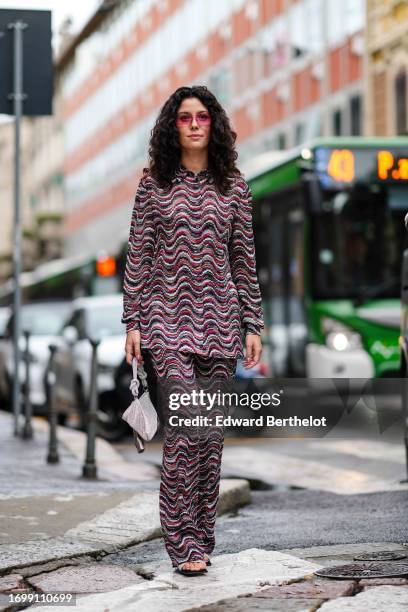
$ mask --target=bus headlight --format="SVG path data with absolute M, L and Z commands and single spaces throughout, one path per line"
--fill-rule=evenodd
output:
M 324 317 L 322 320 L 322 328 L 325 334 L 326 345 L 333 350 L 340 351 L 355 350 L 353 349 L 362 348 L 362 342 L 361 335 L 348 326 L 328 317 Z

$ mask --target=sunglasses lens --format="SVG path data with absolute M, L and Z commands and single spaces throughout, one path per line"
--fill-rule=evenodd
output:
M 178 120 L 182 125 L 186 125 L 190 124 L 192 119 L 191 116 L 185 115 L 183 115 L 179 117 Z
M 207 113 L 198 113 L 196 116 L 197 123 L 201 125 L 207 125 L 211 122 L 211 118 L 209 114 Z M 177 123 L 180 125 L 190 125 L 192 122 L 193 118 L 191 114 L 182 114 L 184 115 L 179 115 L 177 118 Z
M 210 123 L 210 115 L 207 113 L 202 113 L 198 115 L 197 116 L 197 120 L 199 123 L 204 125 Z

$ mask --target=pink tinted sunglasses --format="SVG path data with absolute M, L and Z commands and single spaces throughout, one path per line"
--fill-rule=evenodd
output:
M 195 115 L 198 125 L 203 126 L 207 126 L 211 124 L 211 117 L 209 113 L 204 111 L 200 111 Z M 194 116 L 190 113 L 183 113 L 178 115 L 176 123 L 180 126 L 186 126 L 191 125 Z

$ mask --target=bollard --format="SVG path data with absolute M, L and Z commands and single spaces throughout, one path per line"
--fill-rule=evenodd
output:
M 47 383 L 49 387 L 49 445 L 47 458 L 47 462 L 52 464 L 59 463 L 58 444 L 56 431 L 57 423 L 57 416 L 55 402 L 55 385 L 56 381 L 55 366 L 55 353 L 58 347 L 54 344 L 50 344 L 49 349 L 51 354 L 48 366 L 47 379 Z
M 24 411 L 25 421 L 24 426 L 22 432 L 22 439 L 30 439 L 33 437 L 32 418 L 32 408 L 30 396 L 30 359 L 29 346 L 30 330 L 24 330 L 25 342 L 25 348 L 24 357 L 26 369 L 25 390 L 25 402 Z
M 97 355 L 97 350 L 100 340 L 88 338 L 92 348 L 91 372 L 90 393 L 87 416 L 87 437 L 86 458 L 83 466 L 82 477 L 90 479 L 97 479 L 97 468 L 95 460 L 95 441 L 96 433 L 97 411 Z

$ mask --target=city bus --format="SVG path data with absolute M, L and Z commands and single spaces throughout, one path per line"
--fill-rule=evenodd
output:
M 399 331 L 400 327 L 400 287 L 401 263 L 405 237 L 404 217 L 408 209 L 408 137 L 386 138 L 345 137 L 317 139 L 293 150 L 283 153 L 276 160 L 276 152 L 266 153 L 244 164 L 242 169 L 253 193 L 253 218 L 258 275 L 264 304 L 265 328 L 263 332 L 265 344 L 268 348 L 270 375 L 279 377 L 332 378 L 363 378 L 400 377 Z

